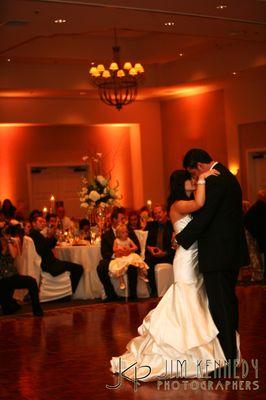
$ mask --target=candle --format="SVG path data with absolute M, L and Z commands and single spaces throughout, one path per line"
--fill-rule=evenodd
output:
M 51 194 L 50 201 L 50 213 L 53 213 L 55 209 L 55 197 L 52 195 Z
M 98 172 L 99 170 L 98 174 L 101 175 L 102 175 L 103 171 L 102 173 L 102 153 L 97 153 L 98 159 Z
M 42 211 L 43 211 L 43 215 L 45 219 L 46 216 L 48 211 L 47 207 L 44 207 Z
M 152 206 L 152 201 L 151 200 L 147 200 L 147 205 L 150 210 Z

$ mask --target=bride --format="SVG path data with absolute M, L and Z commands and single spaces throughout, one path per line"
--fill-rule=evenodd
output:
M 202 275 L 198 268 L 198 258 L 197 241 L 187 250 L 181 247 L 177 248 L 173 263 L 174 283 L 168 290 L 156 307 L 147 314 L 138 330 L 139 335 L 131 340 L 127 345 L 127 351 L 121 356 L 111 358 L 111 370 L 114 374 L 123 372 L 123 376 L 131 380 L 152 381 L 162 379 L 204 377 L 219 367 L 223 367 L 227 363 L 217 336 L 218 332 L 210 313 Z M 192 218 L 190 214 L 200 209 L 205 203 L 205 180 L 211 175 L 220 175 L 217 170 L 213 169 L 202 174 L 199 178 L 197 186 L 191 179 L 189 173 L 184 170 L 178 170 L 173 172 L 170 179 L 170 194 L 168 198 L 168 204 L 171 219 L 175 233 L 180 232 L 189 223 Z M 194 200 L 188 199 L 194 191 Z

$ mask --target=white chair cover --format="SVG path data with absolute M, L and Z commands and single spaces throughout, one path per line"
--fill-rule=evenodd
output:
M 31 276 L 36 279 L 38 285 L 39 284 L 41 271 L 40 264 L 41 264 L 41 260 L 40 256 L 36 252 L 33 240 L 28 236 L 24 236 L 22 249 L 21 253 L 19 253 L 15 261 L 18 272 L 23 275 L 27 275 Z
M 72 294 L 71 282 L 70 277 L 70 273 L 67 271 L 55 277 L 50 274 L 50 273 L 42 271 L 41 274 L 41 280 L 39 296 L 40 296 L 40 302 L 45 302 L 59 299 L 67 296 L 71 296 Z
M 145 259 L 146 242 L 147 240 L 148 235 L 148 231 L 138 230 L 136 230 L 134 231 L 138 239 L 140 244 L 141 252 L 140 254 L 143 260 Z
M 161 297 L 165 294 L 169 287 L 174 283 L 174 279 L 173 268 L 172 264 L 166 263 L 160 263 L 155 265 L 155 276 L 157 288 L 158 296 Z
M 41 270 L 40 266 L 41 260 L 40 256 L 36 252 L 33 240 L 28 236 L 24 236 L 22 248 L 20 252 L 19 239 L 15 237 L 19 251 L 17 256 L 15 260 L 15 265 L 19 274 L 23 275 L 27 275 L 31 276 L 36 279 L 38 285 L 39 285 Z M 13 296 L 16 300 L 24 301 L 23 300 L 28 291 L 27 289 L 16 289 Z
M 70 274 L 69 272 L 65 272 L 58 276 L 54 277 L 48 273 L 41 270 L 41 258 L 36 251 L 33 240 L 29 236 L 24 236 L 23 244 L 21 254 L 19 253 L 16 259 L 16 266 L 19 273 L 23 275 L 27 275 L 31 276 L 36 279 L 37 283 L 39 286 L 39 293 L 40 301 L 43 302 L 55 300 L 71 295 L 72 293 Z M 14 297 L 19 300 L 23 300 L 24 297 L 27 291 L 21 289 L 14 292 Z

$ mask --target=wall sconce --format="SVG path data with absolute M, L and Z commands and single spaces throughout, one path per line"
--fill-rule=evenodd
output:
M 237 165 L 233 165 L 229 167 L 229 169 L 232 174 L 236 176 L 237 175 L 239 171 L 239 167 Z

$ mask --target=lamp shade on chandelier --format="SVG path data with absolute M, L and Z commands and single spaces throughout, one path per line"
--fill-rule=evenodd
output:
M 113 60 L 107 69 L 103 64 L 99 64 L 90 68 L 89 74 L 92 85 L 98 88 L 99 96 L 102 101 L 106 104 L 114 107 L 119 110 L 124 106 L 132 102 L 136 97 L 139 83 L 144 74 L 144 68 L 139 62 L 132 64 L 129 60 L 121 64 L 120 57 L 120 46 L 117 45 L 117 41 L 116 30 L 114 31 L 115 43 L 113 47 Z

